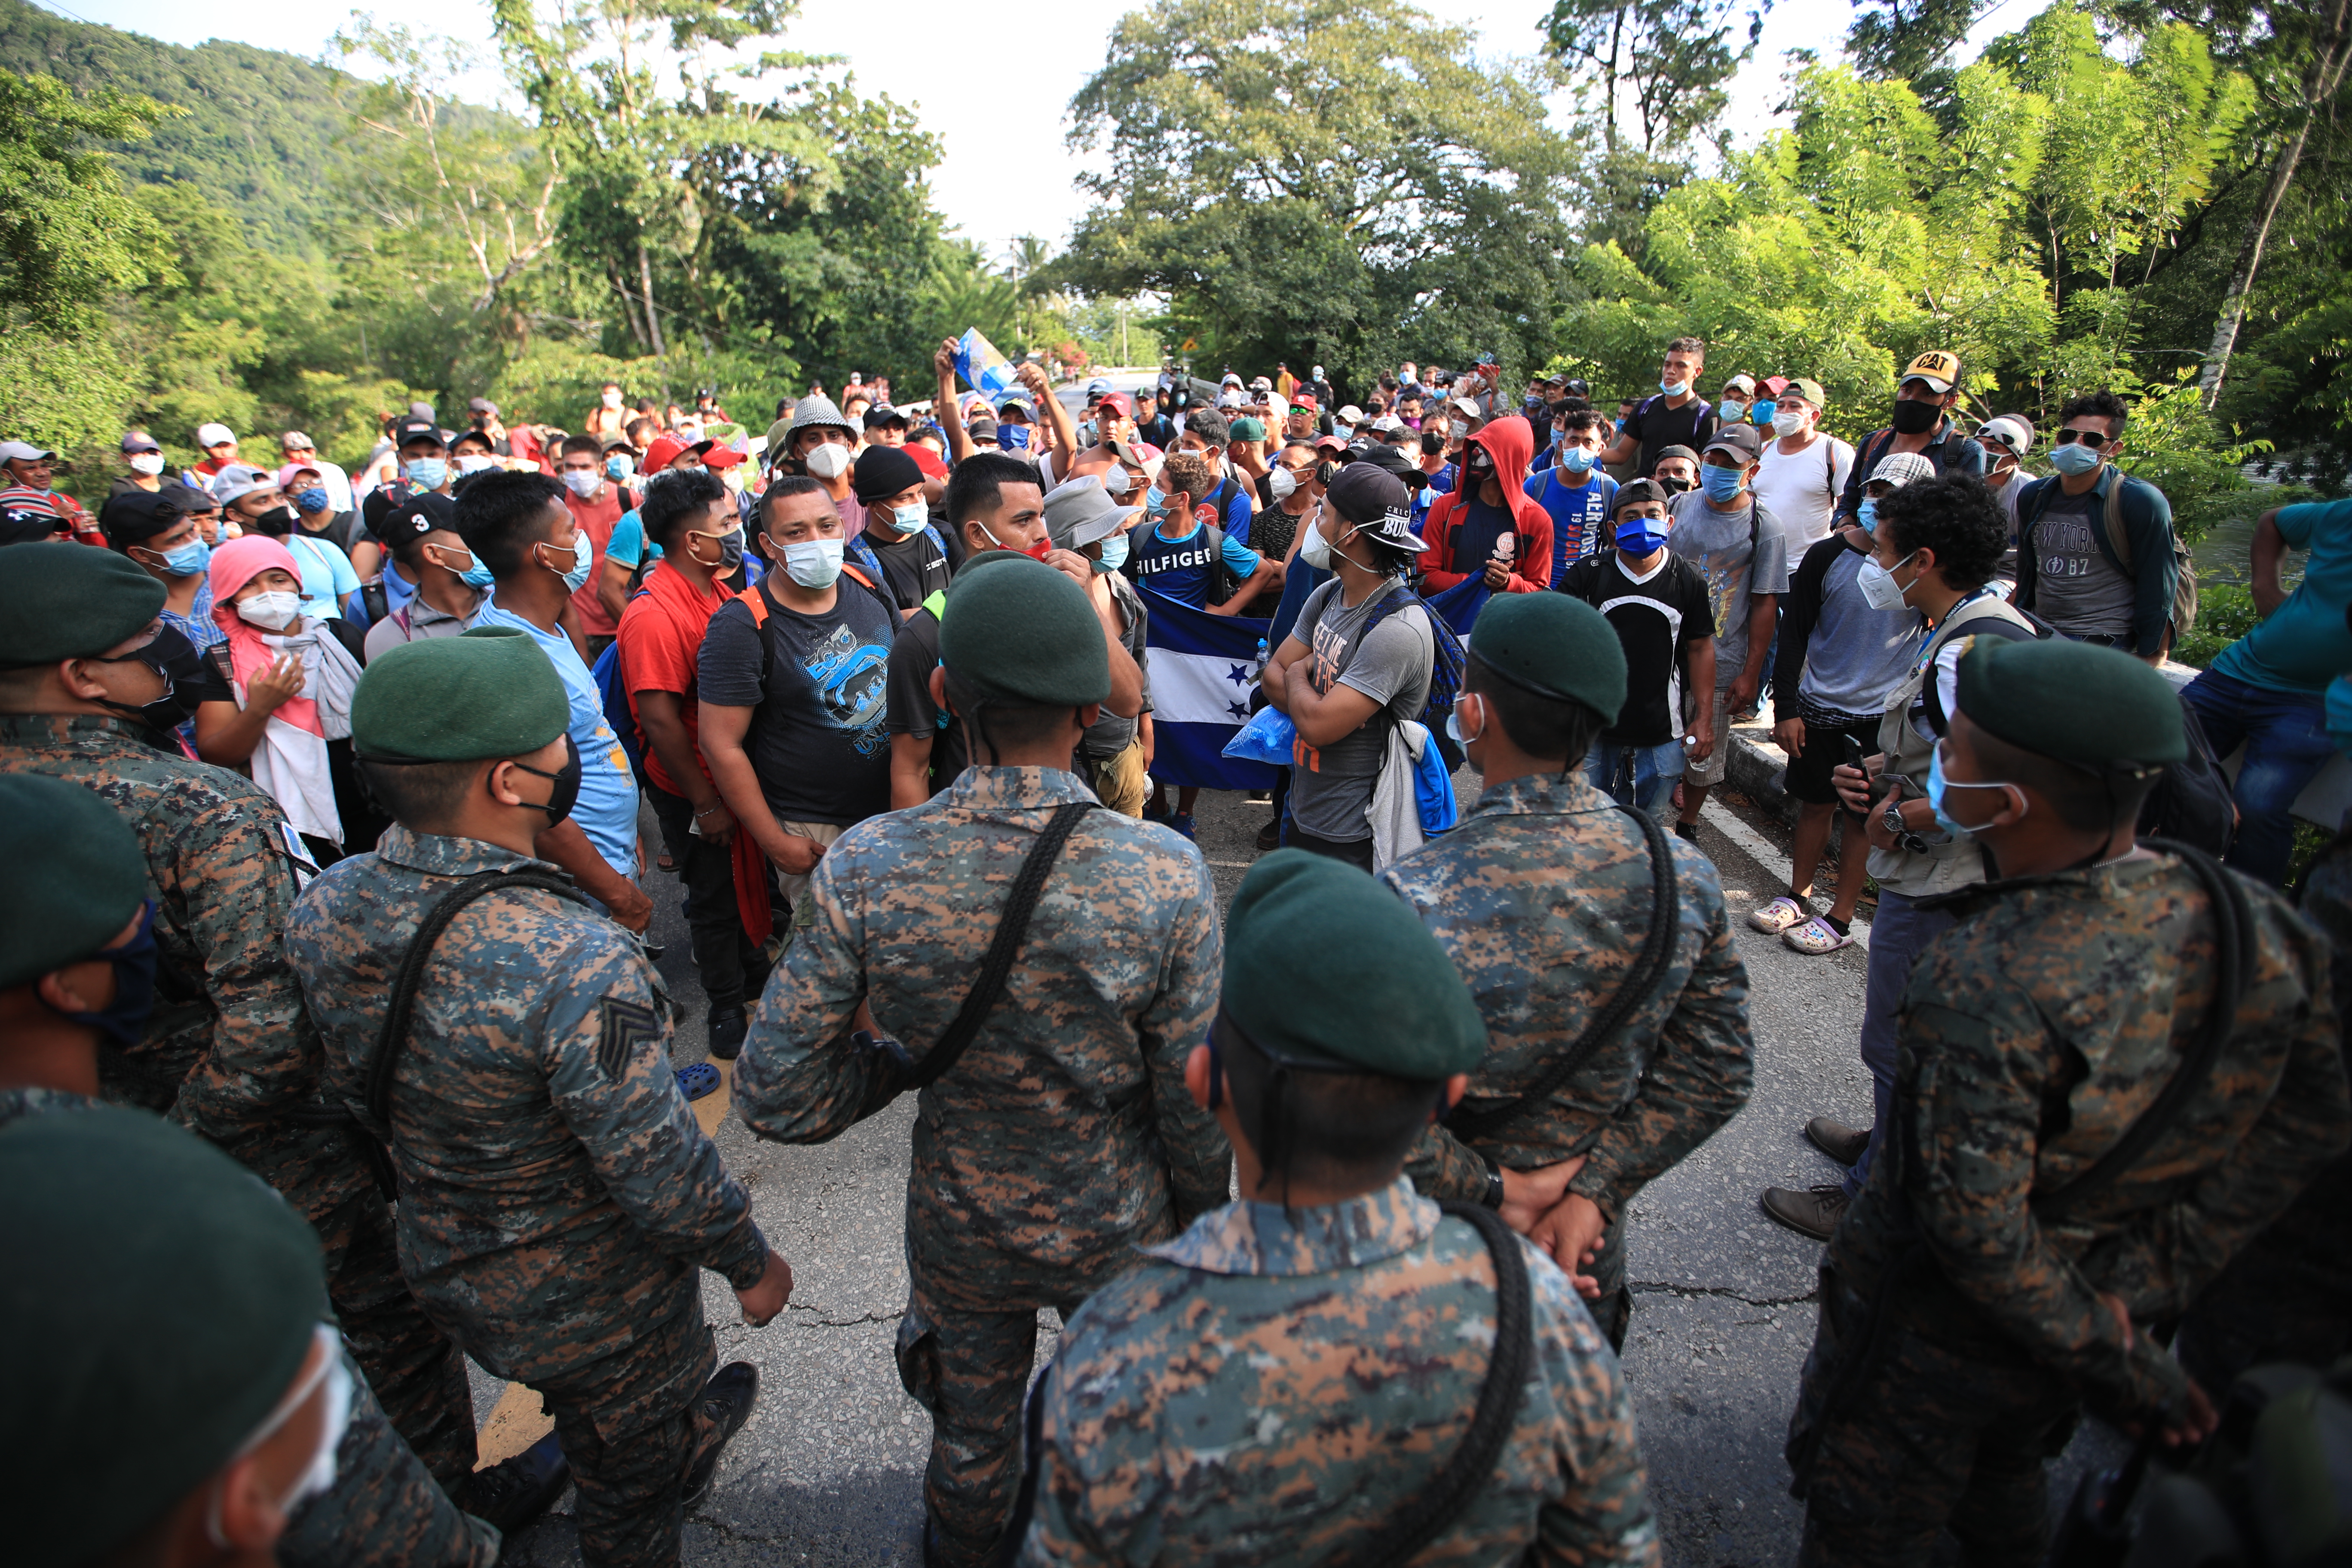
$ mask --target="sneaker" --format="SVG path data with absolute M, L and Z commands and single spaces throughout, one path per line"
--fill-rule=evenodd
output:
M 1194 815 L 1188 813 L 1174 813 L 1167 820 L 1167 826 L 1189 840 L 1196 839 Z
M 1767 1216 L 1815 1240 L 1827 1241 L 1851 1202 L 1840 1185 L 1815 1186 L 1803 1191 L 1774 1187 L 1766 1189 L 1759 1203 Z
M 1790 896 L 1780 896 L 1748 914 L 1748 922 L 1753 930 L 1769 934 L 1779 934 L 1806 921 L 1810 916 L 1804 906 Z
M 1255 838 L 1256 847 L 1261 851 L 1270 851 L 1279 847 L 1280 839 L 1280 822 L 1275 821 L 1267 824 L 1259 830 Z
M 1678 819 L 1675 825 L 1674 831 L 1678 837 L 1696 845 L 1699 841 L 1697 823 L 1682 821 Z
M 697 1403 L 702 1414 L 713 1423 L 713 1431 L 688 1472 L 681 1504 L 690 1510 L 706 1498 L 711 1489 L 721 1451 L 747 1421 L 757 1398 L 759 1372 L 751 1363 L 736 1362 L 721 1368 L 709 1381 Z
M 461 1510 L 510 1535 L 548 1511 L 572 1480 L 572 1472 L 557 1435 L 551 1432 L 520 1454 L 467 1476 L 457 1489 L 454 1500 Z
M 1851 1167 L 1857 1163 L 1867 1148 L 1872 1133 L 1872 1129 L 1855 1129 L 1826 1116 L 1817 1116 L 1809 1121 L 1804 1129 L 1806 1138 L 1840 1165 Z
M 1853 943 L 1854 940 L 1850 931 L 1841 932 L 1823 917 L 1814 917 L 1781 933 L 1784 945 L 1798 952 L 1817 956 L 1832 953 Z
M 730 1061 L 739 1058 L 748 1032 L 748 1016 L 745 1009 L 739 1006 L 728 1010 L 715 1011 L 709 1017 L 707 1027 L 707 1053 L 713 1060 Z

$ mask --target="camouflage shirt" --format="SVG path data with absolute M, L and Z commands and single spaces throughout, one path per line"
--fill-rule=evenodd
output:
M 766 1247 L 743 1187 L 730 1176 L 677 1090 L 668 1052 L 669 999 L 634 940 L 612 921 L 552 893 L 526 889 L 497 893 L 466 905 L 446 930 L 423 971 L 390 1100 L 392 1144 L 401 1183 L 398 1231 L 401 1269 L 419 1300 L 487 1369 L 521 1382 L 626 1346 L 655 1285 L 702 1265 L 749 1289 L 764 1272 Z M 394 974 L 425 915 L 461 879 L 485 870 L 559 868 L 478 839 L 417 835 L 395 824 L 371 852 L 338 862 L 306 890 L 290 921 L 286 943 L 326 1046 L 328 1095 L 364 1116 L 365 1083 Z
M 1496 1110 L 1526 1093 L 1614 994 L 1640 951 L 1654 909 L 1651 859 L 1641 828 L 1580 776 L 1517 778 L 1486 792 L 1456 828 L 1391 864 L 1381 876 L 1413 907 L 1453 958 L 1487 1025 L 1490 1043 L 1462 1104 L 1472 1112 Z M 1671 837 L 1679 900 L 1678 938 L 1660 984 L 1550 1100 L 1490 1136 L 1465 1141 L 1441 1125 L 1423 1135 L 1406 1165 L 1418 1188 L 1441 1198 L 1477 1199 L 1486 1188 L 1485 1153 L 1511 1169 L 1529 1169 L 1584 1153 L 1589 1163 L 1570 1185 L 1614 1223 L 1632 1196 L 1725 1124 L 1748 1098 L 1754 1074 L 1746 971 L 1735 947 L 1716 869 L 1697 848 Z
M 1021 1563 L 1249 1564 L 1360 1559 L 1391 1518 L 1435 1478 L 1465 1438 L 1495 1342 L 1496 1275 L 1484 1238 L 1401 1180 L 1376 1193 L 1318 1209 L 1238 1201 L 1211 1213 L 1088 1300 L 1070 1322 L 1045 1395 L 1035 1509 Z M 1413 1559 L 1420 1563 L 1517 1562 L 1538 1544 L 1544 1561 L 1654 1564 L 1661 1559 L 1631 1405 L 1615 1360 L 1565 1276 L 1536 1248 L 1520 1241 L 1531 1281 L 1534 1353 L 1528 1382 L 1496 1470 L 1457 1521 Z
M 1838 1285 L 1868 1301 L 1888 1264 L 1907 1251 L 1906 1207 L 1945 1290 L 1958 1310 L 1929 1318 L 1932 1334 L 1994 1333 L 2071 1381 L 2103 1418 L 2142 1421 L 2170 1410 L 2185 1393 L 2185 1374 L 2147 1332 L 2135 1333 L 2130 1349 L 2096 1293 L 2116 1294 L 2141 1323 L 2178 1318 L 2239 1247 L 2284 1210 L 2312 1173 L 2352 1142 L 2352 1100 L 2339 1052 L 2326 942 L 2271 890 L 2241 881 L 2254 915 L 2248 982 L 2235 1033 L 2187 1110 L 2130 1169 L 2059 1223 L 2042 1225 L 2032 1205 L 2086 1173 L 2158 1097 L 2207 1026 L 2216 977 L 2216 924 L 2195 874 L 2173 857 L 2149 853 L 2094 868 L 1984 885 L 1948 900 L 1961 921 L 1921 954 L 1900 1010 L 1895 1139 L 1832 1238 L 1826 1265 Z
M 1053 1299 L 1123 1265 L 1131 1244 L 1160 1240 L 1227 1196 L 1230 1151 L 1213 1120 L 1193 1103 L 1181 1080 L 1186 1057 L 1203 1039 L 1219 985 L 1221 950 L 1211 879 L 1198 850 L 1168 829 L 1098 810 L 1083 817 L 1055 864 L 1001 999 L 955 1068 L 920 1093 L 907 1204 L 909 1261 L 944 1294 L 993 1310 L 1007 1289 Z M 801 931 L 761 1001 L 735 1077 L 735 1100 L 749 1126 L 764 1136 L 799 1143 L 828 1139 L 890 1100 L 903 1079 L 890 1057 L 849 1038 L 859 1003 L 917 1058 L 947 1031 L 979 966 L 1020 865 L 1057 805 L 1094 798 L 1075 775 L 1055 769 L 972 766 L 927 803 L 859 824 L 826 852 L 814 875 L 815 923 Z
M 88 1109 L 102 1102 L 72 1091 L 43 1087 L 23 1087 L 0 1090 L 0 1127 L 5 1127 L 27 1117 Z
M 45 773 L 88 786 L 116 807 L 136 831 L 146 857 L 158 953 L 155 1006 L 143 1040 L 130 1051 L 101 1050 L 101 1081 L 105 1097 L 163 1112 L 222 1143 L 233 1143 L 315 1091 L 320 1066 L 319 1047 L 279 942 L 300 883 L 316 870 L 277 804 L 245 776 L 146 744 L 138 727 L 108 716 L 0 714 L 0 771 Z

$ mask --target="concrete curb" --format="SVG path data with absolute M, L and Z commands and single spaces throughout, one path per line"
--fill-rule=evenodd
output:
M 1798 815 L 1799 804 L 1787 795 L 1780 783 L 1789 759 L 1771 739 L 1769 720 L 1760 714 L 1757 721 L 1733 725 L 1726 782 L 1742 792 L 1765 811 L 1792 823 Z M 1768 703 L 1763 714 L 1770 713 Z

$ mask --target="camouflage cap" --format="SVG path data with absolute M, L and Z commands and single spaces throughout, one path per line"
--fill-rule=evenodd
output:
M 457 637 L 412 642 L 385 651 L 367 667 L 353 693 L 351 716 L 354 754 L 391 761 L 464 762 L 528 755 L 555 740 L 568 726 L 571 706 L 562 679 L 543 650 L 528 636 L 510 626 L 484 626 Z
M 1578 702 L 1600 714 L 1605 724 L 1615 724 L 1624 701 L 1628 672 L 1622 643 L 1604 616 L 1584 601 L 1558 594 L 1498 595 L 1483 607 L 1475 621 L 1467 651 L 1482 666 L 1505 681 L 1539 696 Z
M 12 1554 L 27 1563 L 82 1563 L 106 1558 L 229 1461 L 291 1391 L 329 1312 L 320 1243 L 311 1227 L 264 1183 L 205 1141 L 148 1113 L 103 1105 L 21 1121 L 0 1133 L 0 1248 L 19 1288 L 0 1291 L 0 1380 L 9 1391 L 11 1430 L 31 1440 L 14 1443 L 4 1495 L 16 1506 Z
M 1403 900 L 1352 866 L 1292 847 L 1265 855 L 1244 878 L 1227 915 L 1221 1004 L 1251 1041 L 1301 1066 L 1379 1073 L 1415 1079 L 1439 1079 L 1475 1068 L 1487 1046 L 1486 1027 L 1470 994 L 1442 947 Z
M 2061 638 L 2015 641 L 1979 636 L 1959 662 L 1956 705 L 1972 722 L 1998 739 L 2027 752 L 2097 772 L 2118 766 L 2151 767 L 2180 762 L 2188 752 L 2179 700 L 2169 680 L 2138 659 L 2117 649 Z
M 60 540 L 9 546 L 0 561 L 0 668 L 24 668 L 100 654 L 121 644 L 152 623 L 164 606 L 164 587 L 158 579 L 121 553 Z
M 1102 629 L 1086 593 L 1066 574 L 1039 561 L 1018 557 L 988 563 L 983 571 L 961 571 L 950 589 L 940 631 L 940 663 L 958 685 L 983 701 L 1041 707 L 1075 706 L 1100 702 L 1110 694 L 1110 674 Z
M 121 934 L 147 895 L 147 868 L 138 837 L 121 815 L 87 787 L 42 773 L 0 775 L 0 867 L 6 867 L 6 896 L 0 899 L 0 989 L 17 986 L 49 972 L 92 956 Z

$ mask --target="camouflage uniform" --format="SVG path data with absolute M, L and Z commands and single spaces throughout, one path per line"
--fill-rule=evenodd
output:
M 105 1098 L 159 1111 L 208 1137 L 287 1196 L 321 1237 L 331 1299 L 348 1342 L 393 1423 L 443 1486 L 456 1486 L 477 1462 L 472 1408 L 462 1356 L 419 1309 L 403 1280 L 394 1249 L 391 1210 L 377 1190 L 356 1133 L 319 1098 L 321 1055 L 280 941 L 302 879 L 316 873 L 276 803 L 242 775 L 146 745 L 138 728 L 110 716 L 0 715 L 0 771 L 42 773 L 87 785 L 123 814 L 139 836 L 149 867 L 158 956 L 155 1010 L 142 1045 L 130 1053 L 100 1048 L 100 1080 Z
M 1025 1564 L 1161 1563 L 1224 1565 L 1364 1560 L 1399 1509 L 1431 1483 L 1466 1437 L 1495 1339 L 1495 1272 L 1484 1240 L 1402 1181 L 1331 1207 L 1284 1211 L 1282 1205 L 1237 1201 L 1207 1215 L 1091 1299 L 1071 1324 L 1045 1391 L 1035 1510 L 1019 1561 Z M 1565 1275 L 1532 1246 L 1520 1241 L 1531 1280 L 1535 1359 L 1497 1467 L 1457 1521 L 1412 1560 L 1421 1563 L 1517 1561 L 1529 1542 L 1531 1561 L 1654 1564 L 1661 1560 L 1630 1403 L 1616 1363 Z
M 2352 1154 L 2330 1163 L 2272 1226 L 2238 1253 L 2185 1320 L 2174 1348 L 2188 1372 L 2216 1395 L 2248 1367 L 2274 1360 L 2326 1367 L 2352 1349 Z M 2352 994 L 2352 837 L 2341 836 L 2309 869 L 2301 887 L 2300 909 L 2330 939 L 2332 993 L 2338 999 L 2339 1048 L 2352 1050 L 2340 1027 L 2345 1022 L 2343 998 Z
M 2195 874 L 2169 856 L 2146 855 L 2107 866 L 1989 885 L 1951 896 L 1960 922 L 1921 955 L 1903 1003 L 1895 1118 L 1887 1152 L 1832 1237 L 1822 1269 L 1822 1312 L 1787 1446 L 1798 1495 L 1809 1503 L 1803 1563 L 1923 1563 L 1947 1522 L 1977 1561 L 2039 1563 L 2046 1531 L 2042 1459 L 2063 1449 L 2083 1405 L 2113 1423 L 2154 1423 L 2185 1409 L 2187 1378 L 2147 1331 L 2124 1336 L 2097 1292 L 2119 1296 L 2138 1324 L 2176 1319 L 2244 1240 L 2277 1215 L 2317 1167 L 2347 1146 L 2352 1118 L 2323 940 L 2269 891 L 2247 884 L 2252 954 L 2238 1026 L 2202 1091 L 2144 1157 L 2077 1210 L 2044 1228 L 2031 1204 L 2084 1173 L 2152 1103 L 2206 1027 L 2216 975 L 2216 925 Z
M 716 1365 L 697 1268 L 708 1266 L 744 1289 L 761 1279 L 768 1251 L 747 1199 L 677 1093 L 667 1049 L 669 1000 L 635 943 L 612 922 L 550 892 L 518 889 L 467 904 L 438 941 L 415 995 L 409 1042 L 393 1080 L 390 1139 L 402 1184 L 398 1238 L 401 1268 L 429 1316 L 486 1369 L 541 1392 L 578 1479 L 581 1550 L 590 1564 L 676 1563 L 680 1549 L 682 1482 L 707 1422 L 692 1405 Z M 393 974 L 425 915 L 464 877 L 488 870 L 555 868 L 477 840 L 415 834 L 394 825 L 373 852 L 342 860 L 307 889 L 289 924 L 287 947 L 325 1042 L 327 1092 L 364 1116 L 365 1081 Z
M 1457 828 L 1392 864 L 1381 876 L 1414 908 L 1455 963 L 1486 1023 L 1491 1044 L 1462 1104 L 1469 1111 L 1497 1110 L 1528 1090 L 1614 994 L 1640 950 L 1652 917 L 1654 881 L 1643 831 L 1580 775 L 1517 778 L 1485 793 Z M 1635 1194 L 1727 1122 L 1748 1099 L 1754 1074 L 1744 965 L 1736 952 L 1715 868 L 1695 847 L 1673 838 L 1679 903 L 1678 941 L 1658 987 L 1551 1100 L 1490 1135 L 1465 1140 L 1440 1124 L 1422 1138 L 1405 1166 L 1417 1189 L 1435 1197 L 1476 1202 L 1487 1190 L 1486 1159 L 1523 1171 L 1583 1154 L 1588 1162 L 1568 1188 L 1595 1203 L 1610 1226 L 1591 1272 L 1603 1292 L 1593 1310 L 1613 1346 L 1622 1346 L 1630 1312 L 1622 1249 L 1624 1209 Z
M 949 1563 L 982 1563 L 1011 1507 L 1021 1401 L 1034 1359 L 1036 1307 L 1070 1310 L 1133 1263 L 1132 1247 L 1163 1240 L 1228 1194 L 1230 1153 L 1220 1131 L 1182 1087 L 1183 1063 L 1212 1017 L 1222 956 L 1211 880 L 1197 849 L 1164 828 L 1098 810 L 1085 816 L 1055 863 L 1002 999 L 956 1068 L 920 1094 L 908 1193 L 907 1245 L 912 1294 L 897 1350 L 902 1381 L 935 1420 L 925 1493 Z M 928 803 L 854 827 L 820 861 L 814 885 L 816 921 L 801 931 L 759 1007 L 735 1079 L 736 1104 L 753 1131 L 784 1142 L 823 1142 L 890 1101 L 902 1079 L 889 1057 L 850 1042 L 851 1018 L 863 1000 L 878 1025 L 919 1054 L 947 1030 L 988 944 L 1015 872 L 1055 805 L 1093 798 L 1073 774 L 1054 769 L 973 766 Z
M 306 1501 L 293 1516 L 277 1548 L 278 1561 L 287 1568 L 494 1568 L 502 1541 L 496 1528 L 458 1510 L 390 1422 L 347 1344 L 344 1354 L 353 1374 L 351 1416 L 336 1450 L 336 1483 L 327 1493 Z M 99 1102 L 72 1091 L 36 1087 L 0 1090 L 0 1129 L 26 1116 L 67 1113 Z

